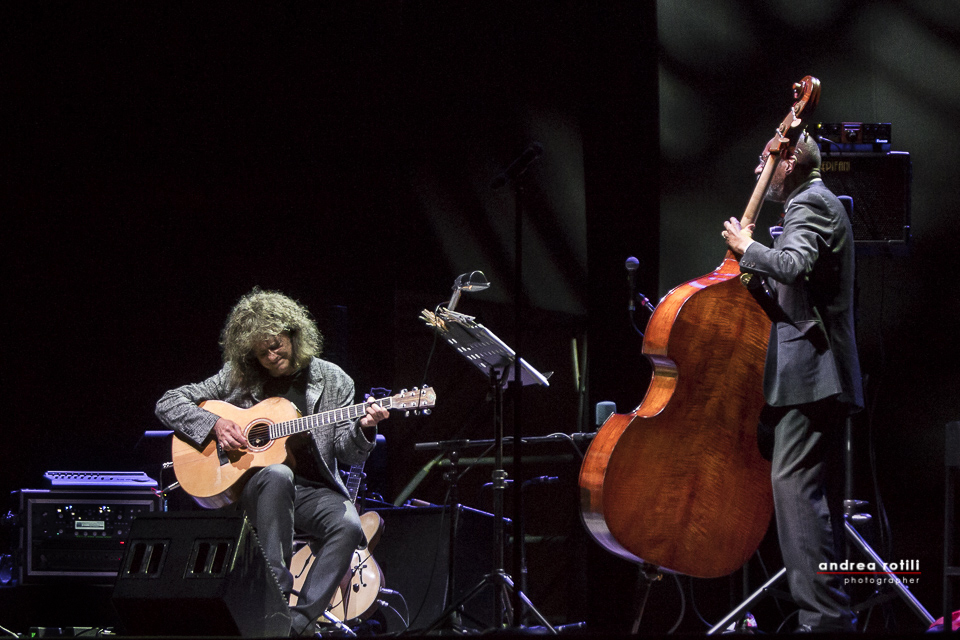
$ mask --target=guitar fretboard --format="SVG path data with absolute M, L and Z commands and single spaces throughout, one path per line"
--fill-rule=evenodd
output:
M 365 414 L 368 402 L 318 413 L 291 420 L 270 425 L 269 436 L 271 440 L 292 435 L 311 429 L 339 422 L 351 420 L 361 417 Z M 386 409 L 395 408 L 392 396 L 375 401 L 382 407 Z
M 365 463 L 361 463 L 356 465 L 352 465 L 346 483 L 347 488 L 351 502 L 356 502 L 360 487 L 365 474 L 363 473 Z

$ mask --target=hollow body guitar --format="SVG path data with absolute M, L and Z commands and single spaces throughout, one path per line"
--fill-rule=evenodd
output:
M 373 551 L 383 532 L 383 519 L 377 512 L 369 511 L 360 515 L 361 524 L 367 543 L 363 548 L 359 548 L 354 551 L 349 567 L 330 603 L 329 612 L 341 621 L 360 620 L 366 619 L 378 609 L 377 600 L 385 581 L 383 572 L 373 557 Z M 308 543 L 298 550 L 292 558 L 290 570 L 294 578 L 294 591 L 299 592 L 316 557 Z M 355 502 L 363 477 L 364 464 L 352 465 L 347 484 L 351 501 Z M 291 595 L 290 604 L 294 606 L 297 602 L 297 595 Z
M 648 563 L 670 571 L 704 578 L 724 576 L 736 570 L 755 552 L 768 527 L 773 510 L 769 462 L 762 457 L 757 446 L 756 429 L 763 405 L 762 378 L 771 322 L 761 306 L 768 303 L 761 288 L 744 286 L 736 257 L 729 251 L 717 270 L 672 289 L 657 306 L 648 322 L 642 350 L 653 366 L 652 379 L 640 406 L 629 414 L 613 414 L 600 429 L 585 455 L 579 478 L 582 517 L 588 531 L 607 550 L 630 561 Z M 778 129 L 780 140 L 772 148 L 740 224 L 753 224 L 778 162 L 779 144 L 788 144 L 799 133 L 800 111 L 812 109 L 819 97 L 819 81 L 809 76 L 794 86 L 795 103 Z

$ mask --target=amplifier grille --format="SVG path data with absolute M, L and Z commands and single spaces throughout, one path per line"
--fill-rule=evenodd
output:
M 907 243 L 910 236 L 910 203 L 911 163 L 909 154 L 901 151 L 877 154 L 822 154 L 822 175 L 824 183 L 838 196 L 850 196 L 854 202 L 851 220 L 856 244 L 876 244 Z

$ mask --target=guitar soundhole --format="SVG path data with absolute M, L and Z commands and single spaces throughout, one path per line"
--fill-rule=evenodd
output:
M 264 447 L 270 442 L 269 433 L 269 423 L 256 423 L 247 431 L 247 440 L 250 447 L 255 449 Z

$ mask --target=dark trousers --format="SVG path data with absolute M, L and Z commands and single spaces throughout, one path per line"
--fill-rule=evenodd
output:
M 320 617 L 328 606 L 341 580 L 347 572 L 353 553 L 364 539 L 358 513 L 352 503 L 341 493 L 326 487 L 310 486 L 296 482 L 293 471 L 285 465 L 272 465 L 259 470 L 244 487 L 241 503 L 256 529 L 267 560 L 276 575 L 282 591 L 288 594 L 293 588 L 293 577 L 289 569 L 293 551 L 293 540 L 295 531 L 311 538 L 311 547 L 316 557 L 298 595 L 298 603 L 291 608 L 291 630 L 295 634 L 309 633 L 312 623 Z
M 760 422 L 774 428 L 774 436 L 771 475 L 778 536 L 791 594 L 800 609 L 798 623 L 817 631 L 852 631 L 855 623 L 848 595 L 844 592 L 839 576 L 822 574 L 821 563 L 839 562 L 844 559 L 843 477 L 842 434 L 848 413 L 846 406 L 829 399 L 811 404 L 791 407 L 766 407 Z

